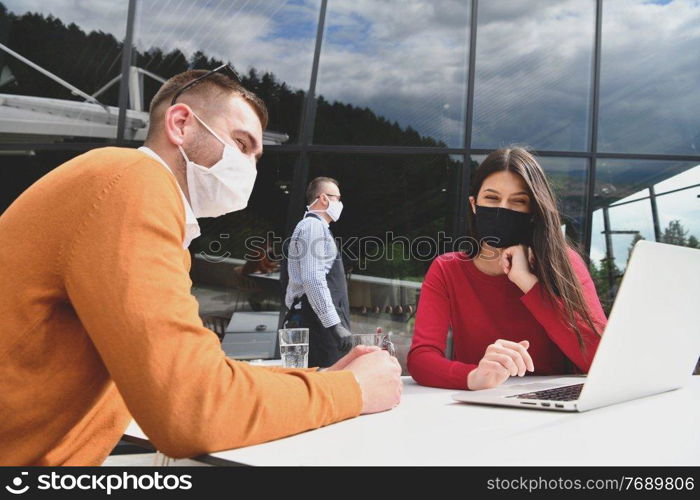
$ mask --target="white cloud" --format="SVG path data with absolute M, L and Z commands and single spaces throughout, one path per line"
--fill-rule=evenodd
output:
M 514 2 L 485 2 L 486 7 L 479 15 L 477 47 L 473 144 L 477 147 L 488 148 L 515 142 L 529 144 L 536 148 L 562 150 L 587 148 L 588 103 L 590 92 L 594 23 L 594 2 L 575 0 L 549 2 L 531 1 L 518 2 L 519 9 L 509 11 Z
M 261 72 L 269 71 L 292 87 L 306 89 L 309 85 L 320 0 L 302 0 L 295 2 L 280 0 L 214 0 L 210 1 L 172 0 L 139 0 L 133 41 L 140 51 L 156 46 L 166 52 L 178 48 L 187 56 L 199 50 L 209 56 L 231 61 L 236 67 L 245 71 L 253 66 Z M 128 1 L 92 0 L 88 2 L 73 0 L 53 0 L 49 3 L 41 0 L 3 0 L 10 12 L 21 14 L 29 11 L 54 15 L 67 24 L 73 22 L 86 31 L 99 30 L 113 34 L 119 41 L 125 36 Z
M 456 145 L 462 144 L 470 4 L 463 0 L 331 0 L 329 4 L 317 91 L 329 99 L 368 107 L 391 120 Z M 595 0 L 491 0 L 480 2 L 475 99 L 474 146 L 490 148 L 511 142 L 528 143 L 539 149 L 586 149 L 587 143 Z M 608 0 L 604 1 L 600 149 L 653 152 L 697 152 L 700 147 L 700 120 L 697 87 L 700 82 L 700 7 L 696 0 L 677 0 L 661 5 L 642 0 Z M 320 0 L 139 0 L 135 41 L 141 50 L 155 45 L 167 51 L 177 47 L 188 55 L 199 49 L 214 57 L 230 60 L 239 68 L 270 71 L 294 88 L 308 88 Z M 86 29 L 101 29 L 121 38 L 125 28 L 127 2 L 62 0 L 5 0 L 8 9 L 19 13 L 30 10 L 48 13 Z
M 246 71 L 252 67 L 261 72 L 271 71 L 280 80 L 295 88 L 307 89 L 309 84 L 319 6 L 318 0 L 295 3 L 278 0 L 251 1 L 247 0 L 204 2 L 168 2 L 152 0 L 140 3 L 135 34 L 136 45 L 142 50 L 152 47 L 157 47 L 167 51 L 179 49 L 188 56 L 199 50 L 208 56 L 230 61 L 240 70 Z
M 464 101 L 466 94 L 466 72 L 469 8 L 468 3 L 451 1 L 427 2 L 422 0 L 377 2 L 363 0 L 359 1 L 335 1 L 329 3 L 317 91 L 326 98 L 368 107 L 402 126 L 410 125 L 421 133 L 445 141 L 453 147 L 463 144 Z
M 599 147 L 603 150 L 663 153 L 700 153 L 700 117 L 697 112 L 699 104 L 697 90 L 700 78 L 700 4 L 693 0 L 677 0 L 665 5 L 661 5 L 635 0 L 604 1 L 603 24 L 604 32 L 601 77 L 601 115 Z
M 16 14 L 22 14 L 26 12 L 36 12 L 46 15 L 50 14 L 59 19 L 66 24 L 74 23 L 86 31 L 101 31 L 113 34 L 119 41 L 125 37 L 128 1 L 102 0 L 91 0 L 87 2 L 79 0 L 52 0 L 48 2 L 44 0 L 2 0 L 8 10 Z

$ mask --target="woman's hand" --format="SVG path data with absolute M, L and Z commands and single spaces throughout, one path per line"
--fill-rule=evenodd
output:
M 488 346 L 485 354 L 476 368 L 469 373 L 467 384 L 469 390 L 477 390 L 493 388 L 499 386 L 511 376 L 524 376 L 526 371 L 534 372 L 534 365 L 532 359 L 528 352 L 529 344 L 528 340 L 523 340 L 518 343 L 500 339 Z
M 538 281 L 537 277 L 533 274 L 531 269 L 534 264 L 534 254 L 529 246 L 522 245 L 515 245 L 502 250 L 499 262 L 504 272 L 513 283 L 521 289 L 526 294 Z

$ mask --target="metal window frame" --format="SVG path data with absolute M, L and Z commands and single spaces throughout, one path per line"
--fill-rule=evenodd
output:
M 592 231 L 593 201 L 596 181 L 598 132 L 600 79 L 602 31 L 602 0 L 596 0 L 595 23 L 593 55 L 592 83 L 589 122 L 589 144 L 590 154 L 587 172 L 587 187 L 584 205 L 583 243 L 586 259 L 589 260 L 592 240 Z
M 303 104 L 298 137 L 300 142 L 296 145 L 289 145 L 292 151 L 298 151 L 299 153 L 294 166 L 290 197 L 287 209 L 287 219 L 285 225 L 285 237 L 292 234 L 300 212 L 304 205 L 305 188 L 308 180 L 309 167 L 308 146 L 313 136 L 315 122 L 316 102 L 315 93 L 320 59 L 320 55 L 325 27 L 325 20 L 327 8 L 327 0 L 321 0 L 317 27 L 313 61 L 309 85 Z M 279 151 L 284 149 L 273 148 Z
M 470 184 L 470 160 L 472 155 L 486 155 L 494 149 L 472 148 L 472 141 L 477 32 L 479 0 L 471 0 L 469 27 L 469 46 L 465 94 L 466 100 L 464 119 L 464 146 L 459 148 L 396 146 L 328 145 L 313 144 L 316 113 L 316 91 L 327 10 L 328 0 L 321 0 L 317 27 L 313 61 L 308 90 L 303 101 L 297 143 L 267 146 L 266 153 L 296 153 L 287 219 L 285 229 L 290 233 L 304 204 L 304 193 L 309 171 L 309 153 L 327 153 L 361 155 L 461 155 L 464 160 L 460 180 L 460 191 L 453 206 L 447 208 L 447 217 L 453 216 L 454 224 L 449 230 L 456 235 L 466 233 L 466 216 Z M 598 159 L 605 159 L 700 162 L 700 155 L 598 152 L 598 131 L 599 119 L 603 0 L 595 0 L 595 23 L 589 118 L 589 138 L 587 151 L 535 150 L 537 156 L 559 158 L 584 158 L 588 160 L 582 241 L 586 255 L 590 255 L 592 231 L 592 211 Z M 137 142 L 125 140 L 126 112 L 128 108 L 129 84 L 129 69 L 134 53 L 133 39 L 136 16 L 137 0 L 129 0 L 122 57 L 117 136 L 114 140 L 96 141 L 87 140 L 69 143 L 35 142 L 10 142 L 0 143 L 0 151 L 18 151 L 25 150 L 54 151 L 58 150 L 85 151 L 98 147 L 113 146 L 139 146 Z
M 127 22 L 125 36 L 122 51 L 121 76 L 119 94 L 119 110 L 117 128 L 117 136 L 116 141 L 118 145 L 124 142 L 126 122 L 126 113 L 129 102 L 129 76 L 130 68 L 133 56 L 133 41 L 135 18 L 137 0 L 129 0 L 127 15 Z

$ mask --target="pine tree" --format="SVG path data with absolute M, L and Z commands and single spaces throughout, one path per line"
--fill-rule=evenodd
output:
M 680 220 L 672 220 L 665 229 L 661 238 L 661 242 L 681 246 L 687 246 L 688 241 L 686 237 L 688 232 L 681 223 Z
M 628 261 L 630 257 L 634 247 L 638 241 L 643 240 L 644 240 L 644 238 L 640 233 L 636 233 L 628 249 Z
M 619 268 L 615 265 L 614 261 L 605 257 L 600 260 L 598 267 L 592 261 L 589 267 L 600 301 L 607 316 L 610 312 L 617 290 L 619 283 L 619 278 L 622 274 Z

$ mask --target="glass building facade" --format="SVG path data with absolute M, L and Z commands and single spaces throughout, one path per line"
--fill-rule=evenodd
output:
M 270 125 L 253 195 L 247 209 L 215 219 L 201 219 L 202 236 L 192 243 L 194 293 L 200 300 L 203 315 L 230 316 L 235 310 L 278 310 L 281 294 L 276 280 L 251 280 L 234 270 L 244 266 L 253 240 L 264 242 L 273 260 L 305 209 L 304 188 L 311 178 L 322 175 L 339 179 L 345 207 L 341 220 L 331 227 L 343 243 L 354 329 L 359 331 L 381 326 L 395 335 L 401 356 L 408 350 L 422 277 L 435 255 L 452 249 L 451 241 L 465 234 L 470 178 L 474 168 L 489 151 L 511 144 L 527 145 L 537 152 L 557 195 L 566 233 L 590 261 L 591 271 L 606 309 L 610 307 L 633 244 L 640 238 L 699 248 L 700 228 L 700 5 L 694 0 L 266 0 L 241 1 L 101 0 L 85 3 L 0 0 L 0 212 L 39 177 L 80 152 L 109 145 L 138 147 L 146 136 L 148 104 L 163 80 L 189 68 L 210 68 L 229 61 L 270 107 Z

